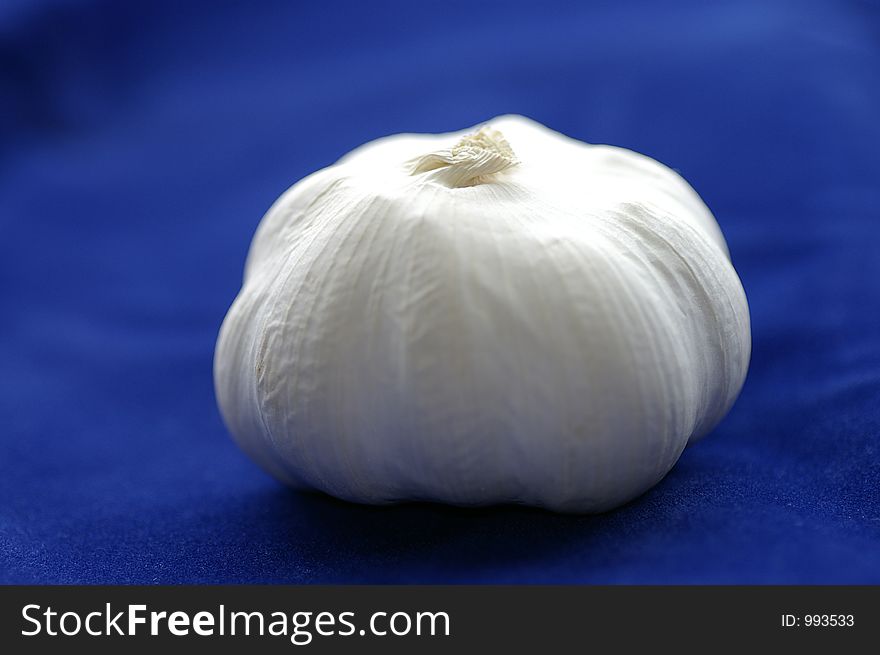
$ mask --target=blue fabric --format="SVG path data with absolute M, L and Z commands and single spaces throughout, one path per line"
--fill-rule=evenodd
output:
M 296 3 L 65 2 L 6 2 L 0 10 L 0 551 L 0 581 L 25 583 L 326 582 L 879 583 L 880 579 L 880 52 L 880 11 L 875 3 L 834 2 L 518 3 L 514 2 Z M 650 493 L 616 512 L 594 517 L 569 517 L 519 508 L 464 510 L 425 505 L 373 509 L 283 489 L 240 453 L 225 433 L 212 395 L 212 356 L 217 329 L 239 286 L 246 249 L 262 213 L 287 186 L 364 142 L 392 132 L 455 130 L 505 112 L 522 113 L 582 140 L 633 147 L 681 171 L 717 214 L 751 303 L 754 343 L 751 371 L 738 404 L 714 434 L 685 453 L 672 473 Z

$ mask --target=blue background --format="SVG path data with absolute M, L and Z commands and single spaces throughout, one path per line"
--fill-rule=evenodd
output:
M 461 3 L 445 1 L 397 4 L 6 2 L 0 15 L 0 581 L 25 583 L 298 582 L 880 583 L 880 24 L 879 6 L 868 3 L 751 2 Z M 713 209 L 725 233 L 750 301 L 755 345 L 749 378 L 736 408 L 710 438 L 687 450 L 673 472 L 651 492 L 618 511 L 596 517 L 572 517 L 519 508 L 464 510 L 425 505 L 372 509 L 284 489 L 254 466 L 229 440 L 215 407 L 211 367 L 216 332 L 240 282 L 246 249 L 262 213 L 287 186 L 367 140 L 398 131 L 453 131 L 505 112 L 522 113 L 582 140 L 633 147 L 681 171 Z

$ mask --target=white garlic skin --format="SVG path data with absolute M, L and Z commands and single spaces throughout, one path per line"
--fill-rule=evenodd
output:
M 581 143 L 519 116 L 503 116 L 486 123 L 505 138 L 516 157 L 481 176 L 478 158 L 449 164 L 451 148 L 474 129 L 442 135 L 395 135 L 362 146 L 335 164 L 298 182 L 273 205 L 260 224 L 248 254 L 244 283 L 221 328 L 215 355 L 215 387 L 223 418 L 240 447 L 269 472 L 287 483 L 365 504 L 423 500 L 462 505 L 518 503 L 578 513 L 602 512 L 637 497 L 665 477 L 689 442 L 709 432 L 727 413 L 743 385 L 751 352 L 748 304 L 718 225 L 701 199 L 680 176 L 652 159 L 621 148 Z

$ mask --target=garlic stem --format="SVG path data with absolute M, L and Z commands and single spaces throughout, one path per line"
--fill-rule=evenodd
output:
M 411 175 L 431 174 L 431 179 L 453 188 L 472 186 L 483 181 L 487 177 L 520 163 L 509 144 L 500 132 L 485 125 L 479 130 L 462 138 L 451 148 L 442 150 L 419 157 L 414 161 Z

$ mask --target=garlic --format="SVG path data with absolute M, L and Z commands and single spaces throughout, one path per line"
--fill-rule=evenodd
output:
M 652 159 L 621 148 L 581 143 L 519 116 L 503 116 L 476 131 L 437 135 L 398 135 L 373 141 L 291 187 L 271 208 L 259 226 L 248 255 L 243 286 L 221 328 L 215 356 L 215 389 L 226 424 L 240 446 L 265 469 L 289 484 L 364 503 L 424 500 L 463 505 L 518 503 L 571 512 L 597 512 L 618 506 L 646 491 L 666 475 L 688 443 L 709 432 L 729 410 L 743 384 L 751 352 L 747 302 L 718 225 L 696 193 L 677 174 Z

